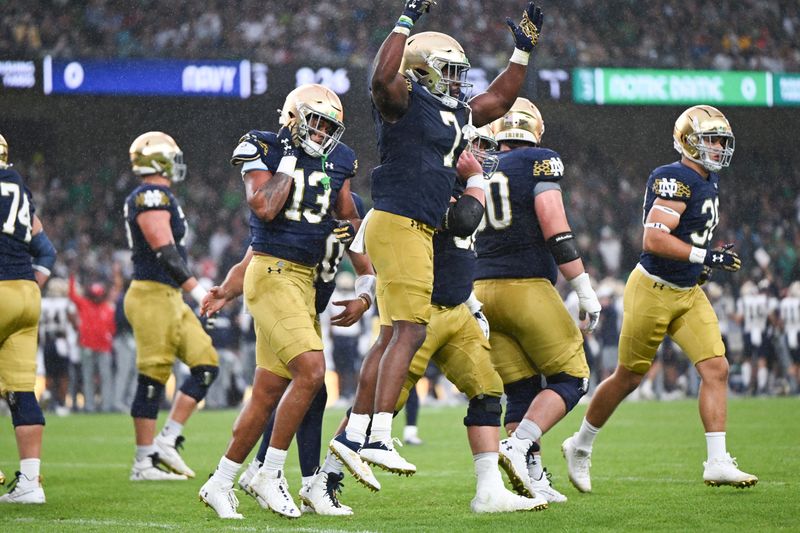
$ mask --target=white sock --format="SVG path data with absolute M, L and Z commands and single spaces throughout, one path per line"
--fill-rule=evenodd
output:
M 37 458 L 20 459 L 20 473 L 22 474 L 19 483 L 23 485 L 32 484 L 38 485 L 39 483 L 40 467 L 41 461 Z
M 329 451 L 328 451 L 323 465 L 321 471 L 328 473 L 334 473 L 338 474 L 343 472 L 343 464 Z
M 362 445 L 366 442 L 366 431 L 371 419 L 370 414 L 359 414 L 351 413 L 345 429 L 345 435 L 347 439 L 353 442 L 356 442 Z
M 136 461 L 141 461 L 145 460 L 149 456 L 156 452 L 154 444 L 148 445 L 136 445 Z
M 168 418 L 165 424 L 160 433 L 161 436 L 169 440 L 170 442 L 174 442 L 176 438 L 182 434 L 183 425 L 173 420 L 172 418 Z
M 706 432 L 705 435 L 707 443 L 707 453 L 708 461 L 711 461 L 715 459 L 720 459 L 724 458 L 727 452 L 726 449 L 726 432 Z
M 247 468 L 247 472 L 250 476 L 252 480 L 252 478 L 258 471 L 261 468 L 262 464 L 257 458 L 253 458 L 253 459 L 249 464 Z
M 270 446 L 267 451 L 264 463 L 262 467 L 264 470 L 271 471 L 278 471 L 283 470 L 287 456 L 287 450 L 281 450 Z
M 595 438 L 600 430 L 600 428 L 595 427 L 588 422 L 585 417 L 583 418 L 580 429 L 574 437 L 574 441 L 577 448 L 587 451 L 592 451 L 593 442 Z
M 372 427 L 369 441 L 370 443 L 377 442 L 383 442 L 390 441 L 392 437 L 391 436 L 393 413 L 389 412 L 381 412 L 373 415 L 372 420 Z
M 544 473 L 541 459 L 541 455 L 537 453 L 538 454 L 530 454 L 527 456 L 527 460 L 529 476 L 533 479 L 537 480 L 541 479 L 541 478 Z
M 760 367 L 757 371 L 757 389 L 759 392 L 766 391 L 768 380 L 768 367 Z
M 503 487 L 503 482 L 498 467 L 498 452 L 485 452 L 473 455 L 474 467 L 477 480 L 477 492 L 484 490 L 496 490 L 497 487 Z
M 239 463 L 234 462 L 223 456 L 220 460 L 218 465 L 212 476 L 216 480 L 227 484 L 228 483 L 232 484 L 238 472 L 242 465 Z
M 542 431 L 536 423 L 524 417 L 514 432 L 514 436 L 518 439 L 532 441 L 530 442 L 537 441 L 542 435 Z

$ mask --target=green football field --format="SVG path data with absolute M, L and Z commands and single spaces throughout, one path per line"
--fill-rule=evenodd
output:
M 800 531 L 800 400 L 780 398 L 730 401 L 728 447 L 744 470 L 760 476 L 759 484 L 753 489 L 711 488 L 702 484 L 702 462 L 705 457 L 705 443 L 695 401 L 624 403 L 597 439 L 593 459 L 593 494 L 581 495 L 569 484 L 559 444 L 576 428 L 586 407 L 580 406 L 542 441 L 545 462 L 556 485 L 570 500 L 542 512 L 474 516 L 468 508 L 475 487 L 472 463 L 462 421 L 464 408 L 421 408 L 419 427 L 424 446 L 402 448 L 401 453 L 418 466 L 418 474 L 408 479 L 377 472 L 384 489 L 375 495 L 346 477 L 342 501 L 354 507 L 355 515 L 347 518 L 304 516 L 294 522 L 260 509 L 255 501 L 239 491 L 243 521 L 221 521 L 198 501 L 197 491 L 224 451 L 236 411 L 199 411 L 187 426 L 185 457 L 199 477 L 188 482 L 134 483 L 127 481 L 134 446 L 130 419 L 122 415 L 86 415 L 47 419 L 42 467 L 48 504 L 41 506 L 0 506 L 1 531 L 86 531 L 143 530 L 194 531 L 224 529 L 239 531 L 666 531 Z M 9 418 L 0 418 L 0 470 L 11 476 L 18 465 Z M 301 486 L 295 451 L 291 450 L 286 472 L 294 496 Z M 343 411 L 332 409 L 326 412 L 325 432 L 328 436 Z

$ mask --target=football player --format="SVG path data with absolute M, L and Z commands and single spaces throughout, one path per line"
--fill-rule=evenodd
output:
M 133 279 L 124 299 L 125 316 L 131 324 L 136 344 L 137 386 L 131 409 L 136 439 L 136 455 L 130 476 L 130 480 L 184 480 L 195 475 L 178 453 L 185 440 L 182 429 L 218 374 L 218 355 L 197 316 L 183 300 L 181 290 L 186 291 L 199 304 L 206 293 L 188 267 L 184 240 L 187 228 L 184 214 L 170 186 L 185 179 L 186 171 L 182 151 L 172 137 L 160 131 L 150 131 L 139 136 L 132 143 L 129 150 L 133 173 L 141 178 L 141 182 L 125 199 L 124 213 L 128 243 L 132 251 Z M 176 358 L 187 364 L 192 372 L 175 396 L 170 414 L 160 433 L 156 437 L 156 426 L 159 406 L 164 389 Z
M 252 255 L 243 278 L 243 289 L 247 306 L 255 320 L 257 364 L 251 399 L 243 408 L 233 428 L 233 436 L 213 475 L 200 491 L 201 498 L 223 518 L 240 518 L 232 488 L 236 474 L 261 434 L 276 404 L 275 424 L 263 466 L 253 478 L 250 485 L 262 507 L 291 518 L 300 517 L 300 512 L 290 495 L 283 469 L 289 444 L 324 381 L 325 367 L 321 337 L 317 327 L 314 283 L 317 267 L 324 255 L 326 239 L 333 230 L 343 244 L 351 240 L 360 221 L 350 191 L 350 178 L 355 175 L 357 164 L 354 152 L 340 141 L 344 128 L 342 106 L 337 94 L 321 85 L 305 84 L 289 93 L 282 108 L 279 133 L 252 131 L 241 138 L 231 160 L 234 165 L 240 165 L 249 207 Z
M 49 276 L 56 259 L 56 251 L 43 229 L 32 202 L 32 196 L 20 175 L 10 168 L 8 144 L 0 134 L 0 248 L 0 299 L 4 308 L 0 316 L 0 394 L 9 405 L 20 459 L 20 467 L 6 494 L 0 496 L 0 503 L 45 504 L 45 498 L 40 475 L 40 457 L 45 419 L 34 393 L 39 319 L 41 310 L 41 288 Z
M 529 496 L 539 493 L 552 502 L 565 501 L 563 495 L 552 489 L 538 458 L 532 457 L 536 442 L 574 407 L 586 390 L 589 374 L 581 334 L 554 286 L 559 270 L 578 294 L 582 314 L 590 314 L 588 329 L 593 329 L 599 319 L 600 305 L 586 273 L 565 213 L 560 184 L 564 174 L 564 166 L 558 153 L 540 146 L 545 126 L 539 111 L 528 99 L 518 98 L 508 113 L 493 123 L 492 128 L 500 148 L 499 163 L 488 184 L 486 218 L 477 238 L 477 266 L 475 290 L 491 327 L 491 359 L 503 381 L 507 402 L 505 425 L 511 436 L 500 443 L 500 461 L 515 489 L 521 494 Z M 546 386 L 541 386 L 542 377 L 546 378 Z
M 401 16 L 378 52 L 371 77 L 371 92 L 381 163 L 372 173 L 373 212 L 365 234 L 366 249 L 377 271 L 381 331 L 376 349 L 384 347 L 374 379 L 361 379 L 347 430 L 329 445 L 341 458 L 358 453 L 364 460 L 400 474 L 414 474 L 416 467 L 401 457 L 393 447 L 391 434 L 392 414 L 414 354 L 424 342 L 426 326 L 430 319 L 433 278 L 432 236 L 447 211 L 456 176 L 454 165 L 463 147 L 462 129 L 467 120 L 468 72 L 470 65 L 460 44 L 449 35 L 428 31 L 410 37 L 411 28 L 433 3 L 429 0 L 408 0 Z M 514 37 L 515 50 L 506 69 L 494 80 L 486 91 L 469 100 L 473 121 L 478 128 L 502 115 L 512 104 L 525 78 L 530 53 L 538 41 L 542 20 L 541 10 L 528 3 L 519 26 L 506 19 Z M 466 226 L 481 213 L 473 203 L 458 211 L 460 224 Z M 366 443 L 366 428 L 371 423 L 371 436 Z
M 327 398 L 327 391 L 324 383 L 297 429 L 298 454 L 302 478 L 300 498 L 303 503 L 300 511 L 326 515 L 351 515 L 352 509 L 338 501 L 338 493 L 341 489 L 342 470 L 318 473 L 320 456 L 322 421 Z M 358 321 L 371 305 L 374 298 L 374 287 L 375 279 L 371 264 L 365 255 L 350 253 L 350 258 L 358 275 L 356 286 L 358 299 L 334 302 L 345 307 L 341 313 L 331 318 L 334 325 L 349 326 Z M 315 308 L 318 315 L 325 310 L 335 288 L 334 278 L 347 247 L 337 237 L 336 233 L 331 233 L 325 243 L 325 255 L 317 267 L 315 283 Z M 244 275 L 252 255 L 252 248 L 241 261 L 231 269 L 222 284 L 211 289 L 203 304 L 202 312 L 210 316 L 217 312 L 226 303 L 242 294 Z M 258 497 L 251 487 L 252 480 L 264 463 L 271 438 L 274 422 L 274 413 L 266 427 L 258 453 L 239 478 L 238 483 L 240 488 L 253 497 Z M 350 192 L 360 217 L 365 214 L 362 200 L 356 193 Z
M 798 370 L 800 363 L 800 281 L 794 281 L 789 286 L 784 297 L 780 300 L 779 309 L 780 323 L 781 329 L 790 357 L 788 371 L 787 370 L 789 380 L 791 393 L 796 393 L 798 389 L 798 379 L 800 379 L 800 373 Z
M 580 492 L 591 492 L 590 459 L 594 438 L 625 397 L 635 390 L 652 364 L 658 347 L 667 334 L 678 344 L 694 365 L 702 380 L 699 393 L 699 412 L 706 433 L 707 455 L 703 475 L 705 483 L 712 486 L 725 485 L 747 487 L 757 484 L 757 477 L 741 471 L 726 449 L 725 434 L 727 406 L 728 364 L 717 318 L 708 299 L 697 283 L 704 266 L 734 272 L 742 266 L 739 257 L 727 246 L 709 250 L 713 232 L 719 221 L 718 172 L 729 165 L 734 151 L 734 136 L 727 118 L 716 108 L 706 105 L 697 105 L 684 110 L 675 123 L 673 134 L 674 146 L 681 156 L 679 161 L 656 168 L 647 181 L 643 211 L 643 249 L 639 263 L 631 273 L 625 287 L 623 321 L 619 345 L 619 362 L 613 374 L 600 384 L 594 394 L 578 432 L 564 441 L 562 447 L 571 481 Z

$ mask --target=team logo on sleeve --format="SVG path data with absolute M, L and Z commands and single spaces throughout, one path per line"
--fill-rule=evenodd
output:
M 551 157 L 553 158 L 534 162 L 533 167 L 533 176 L 563 176 L 564 170 L 564 165 L 559 157 Z
M 655 178 L 653 185 L 653 193 L 657 196 L 663 198 L 688 200 L 691 196 L 691 189 L 687 185 L 675 178 Z
M 167 206 L 170 202 L 168 197 L 160 190 L 150 190 L 144 191 L 138 194 L 135 199 L 135 205 L 138 207 L 143 207 L 152 208 L 160 206 Z

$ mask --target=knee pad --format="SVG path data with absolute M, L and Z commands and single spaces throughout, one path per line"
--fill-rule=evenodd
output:
M 566 405 L 567 412 L 571 411 L 575 406 L 583 395 L 587 393 L 589 380 L 590 379 L 571 376 L 565 373 L 559 373 L 547 378 L 547 386 L 544 388 L 554 391 L 562 398 Z
M 143 374 L 139 374 L 136 392 L 131 407 L 131 416 L 135 418 L 157 419 L 160 400 L 164 389 L 164 385 L 157 381 Z
M 489 426 L 500 427 L 502 408 L 499 397 L 491 396 L 487 396 L 482 394 L 470 399 L 467 411 L 467 415 L 463 420 L 464 426 Z
M 10 391 L 5 395 L 10 409 L 12 417 L 12 423 L 14 427 L 36 425 L 45 425 L 45 420 L 42 411 L 36 398 L 34 392 L 18 392 Z
M 217 366 L 205 365 L 200 365 L 190 369 L 190 376 L 185 380 L 180 388 L 181 392 L 193 398 L 199 402 L 203 400 L 207 394 L 208 388 L 214 381 L 219 373 L 219 369 Z
M 503 424 L 507 425 L 511 423 L 519 423 L 523 418 L 535 396 L 541 389 L 541 383 L 540 376 L 537 375 L 505 385 L 504 389 L 506 396 L 506 412 Z

